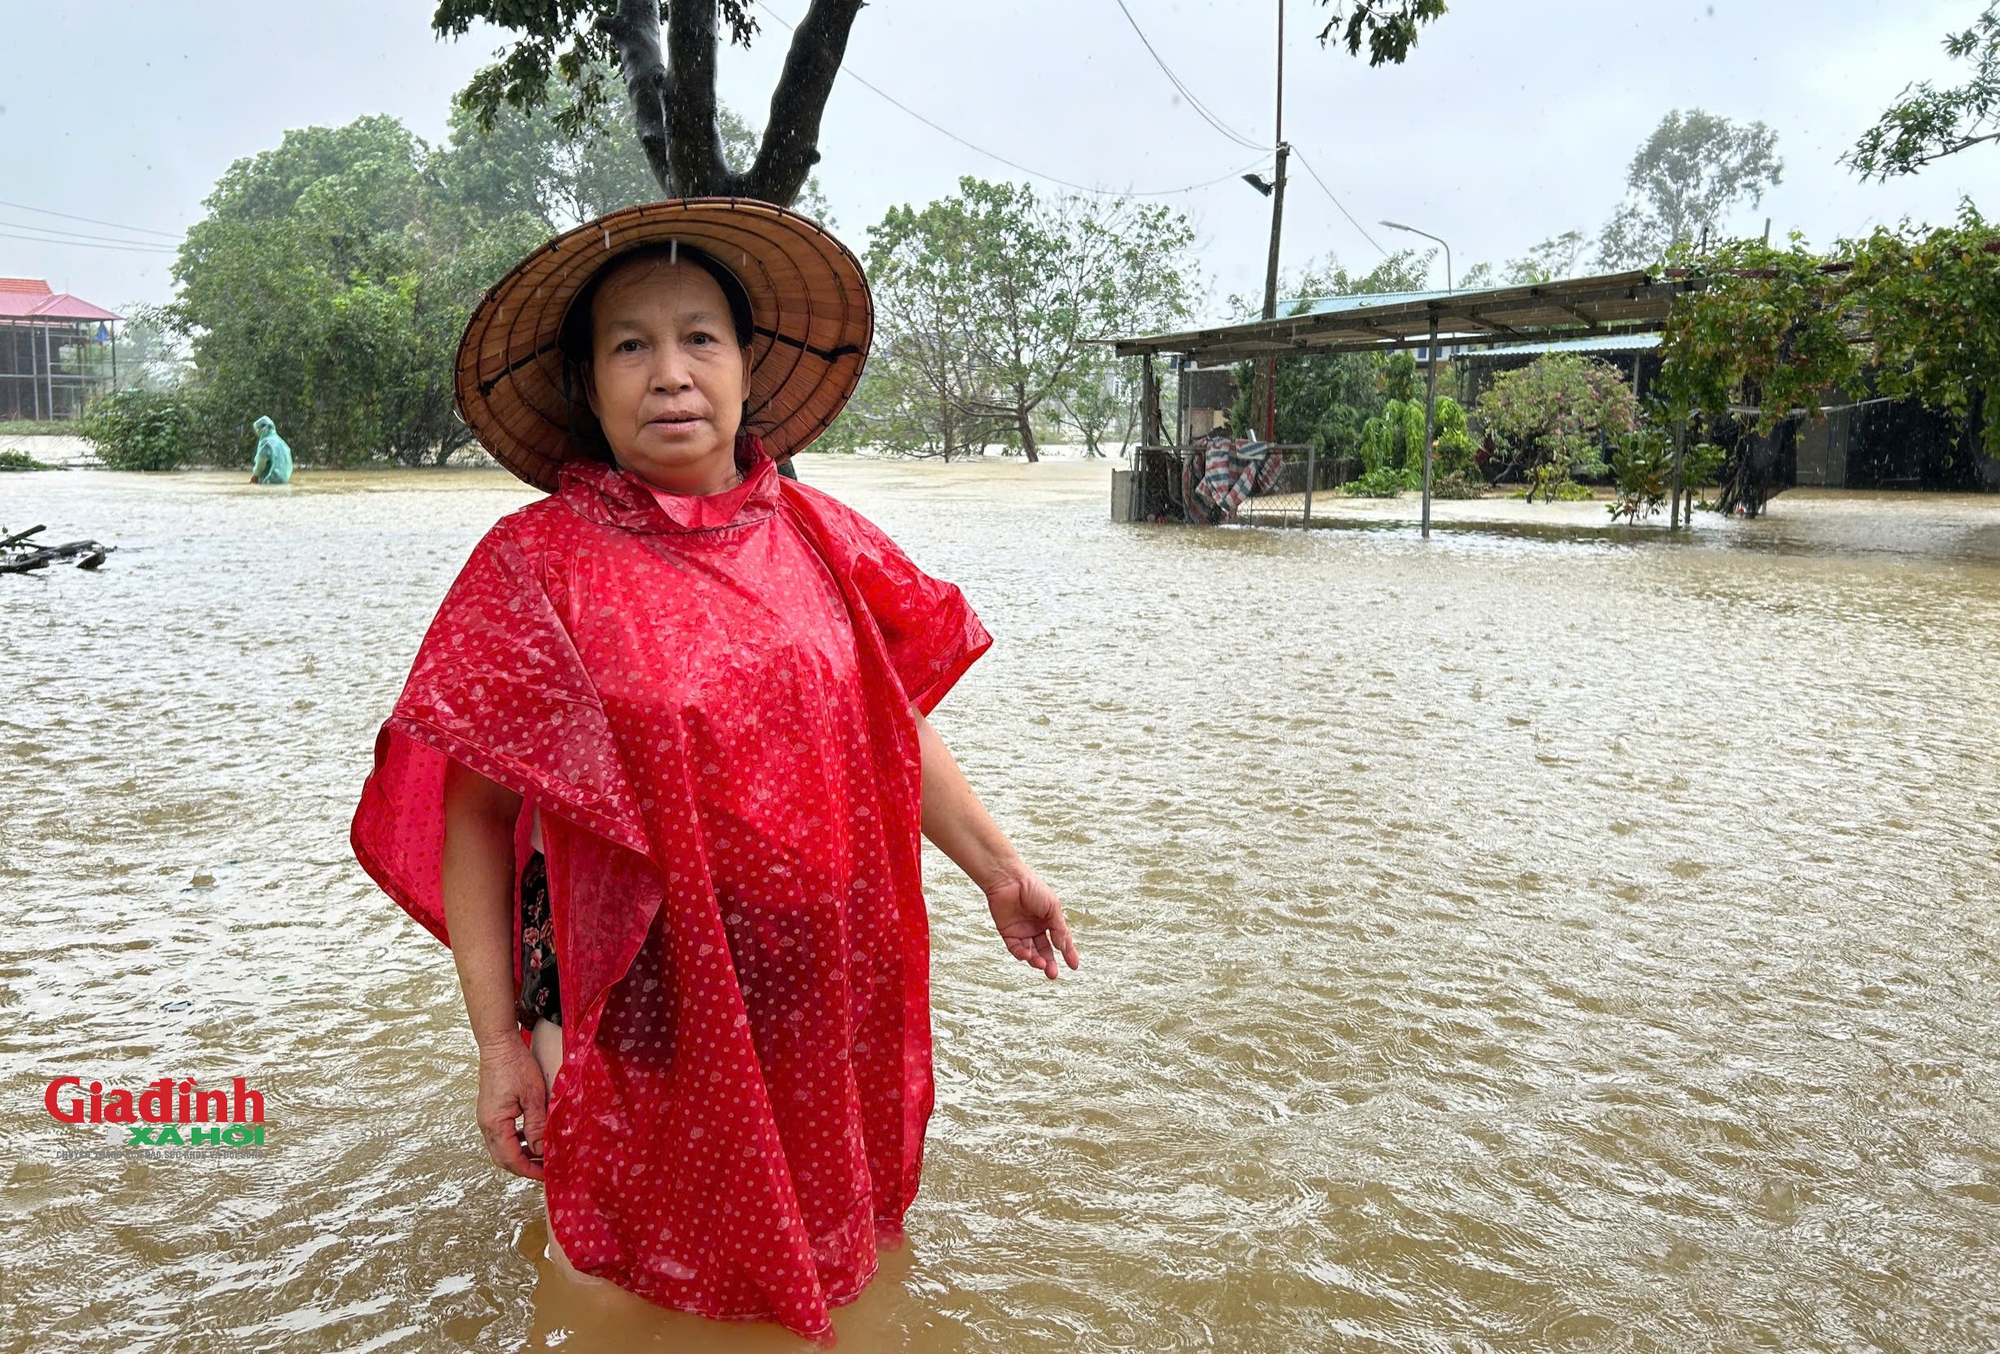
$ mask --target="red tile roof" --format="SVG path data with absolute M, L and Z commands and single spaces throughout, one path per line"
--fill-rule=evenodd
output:
M 0 277 L 0 319 L 46 319 L 64 321 L 117 321 L 123 317 L 67 293 L 53 293 L 45 280 Z

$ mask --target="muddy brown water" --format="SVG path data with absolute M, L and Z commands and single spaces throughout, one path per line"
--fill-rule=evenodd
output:
M 1601 530 L 1595 505 L 1440 531 L 1427 546 L 1388 510 L 1354 510 L 1360 529 L 1296 532 L 1113 526 L 1101 465 L 904 466 L 806 457 L 804 474 L 882 522 L 927 568 L 960 582 L 999 639 L 935 717 L 997 815 L 1068 901 L 1086 957 L 1083 973 L 1050 985 L 1002 956 L 974 890 L 932 853 L 938 1103 L 908 1245 L 837 1324 L 844 1348 L 872 1350 L 1970 1350 L 2000 1347 L 2000 500 L 1786 494 L 1755 524 L 1703 518 L 1691 543 Z M 273 492 L 224 476 L 69 473 L 0 481 L 0 521 L 120 544 L 102 573 L 0 579 L 0 855 L 4 1288 L 0 1348 L 28 1350 L 805 1349 L 772 1327 L 718 1327 L 567 1285 L 545 1264 L 539 1187 L 496 1172 L 473 1130 L 473 1056 L 449 956 L 365 880 L 345 840 L 373 737 L 444 588 L 480 531 L 527 495 L 497 472 L 313 475 Z M 42 1089 L 61 1074 L 130 1087 L 164 1074 L 267 1091 L 266 1148 L 147 1156 L 50 1119 Z

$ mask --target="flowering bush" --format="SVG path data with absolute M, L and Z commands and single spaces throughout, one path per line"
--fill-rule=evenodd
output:
M 1529 485 L 1528 499 L 1571 497 L 1566 488 L 1576 476 L 1597 477 L 1607 473 L 1604 451 L 1609 442 L 1638 426 L 1638 403 L 1618 370 L 1610 364 L 1572 354 L 1545 354 L 1523 369 L 1501 374 L 1478 401 L 1477 410 L 1484 426 L 1507 456 L 1507 467 Z

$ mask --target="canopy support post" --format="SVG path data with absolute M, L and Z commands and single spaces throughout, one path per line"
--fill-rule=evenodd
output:
M 1151 446 L 1160 445 L 1160 422 L 1159 393 L 1153 353 L 1149 351 L 1142 356 L 1141 431 L 1140 440 L 1142 445 Z
M 1427 540 L 1430 533 L 1434 431 L 1438 357 L 1437 339 L 1438 323 L 1435 313 L 1431 318 L 1427 354 L 1427 385 L 1422 473 L 1421 536 Z
M 1691 524 L 1691 509 L 1683 514 L 1683 457 L 1687 422 L 1685 411 L 1676 415 L 1674 434 L 1671 480 L 1670 531 L 1677 530 L 1684 515 Z

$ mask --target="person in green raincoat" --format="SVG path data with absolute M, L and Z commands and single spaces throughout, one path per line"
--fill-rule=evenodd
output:
M 277 434 L 273 421 L 267 416 L 260 416 L 252 426 L 259 435 L 253 468 L 252 482 L 262 484 L 283 484 L 288 482 L 292 472 L 292 458 L 288 444 Z

